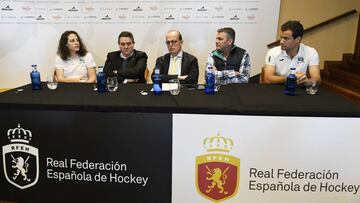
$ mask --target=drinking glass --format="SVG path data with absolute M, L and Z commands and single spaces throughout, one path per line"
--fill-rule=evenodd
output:
M 310 79 L 305 83 L 305 86 L 307 94 L 312 95 L 314 95 L 318 92 L 318 88 L 319 84 L 317 81 Z
M 108 77 L 107 80 L 107 89 L 111 92 L 115 92 L 118 88 L 118 82 L 117 77 Z
M 47 85 L 48 89 L 53 90 L 55 90 L 57 88 L 58 82 L 55 80 L 54 75 L 51 75 L 47 76 Z
M 221 84 L 222 80 L 221 82 L 221 77 L 217 76 L 215 76 L 215 77 L 214 91 L 216 92 L 220 90 Z
M 170 85 L 169 90 L 170 88 L 170 94 L 173 95 L 178 95 L 180 92 L 180 83 L 178 79 L 172 79 L 170 80 L 169 81 Z

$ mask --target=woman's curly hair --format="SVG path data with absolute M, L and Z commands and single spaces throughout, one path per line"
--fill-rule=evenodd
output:
M 70 52 L 67 46 L 66 46 L 68 41 L 68 37 L 70 34 L 74 34 L 78 37 L 80 48 L 79 46 L 79 51 L 76 53 L 80 56 L 84 56 L 88 53 L 87 52 L 86 48 L 77 32 L 69 30 L 70 31 L 65 31 L 61 36 L 60 41 L 59 39 L 59 44 L 58 48 L 57 53 L 63 60 L 67 60 L 68 57 L 70 57 Z

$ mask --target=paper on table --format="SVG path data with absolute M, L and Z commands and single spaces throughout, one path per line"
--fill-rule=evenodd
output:
M 178 88 L 178 84 L 174 83 L 162 83 L 162 91 L 166 91 L 175 90 Z M 153 91 L 153 89 L 150 90 Z

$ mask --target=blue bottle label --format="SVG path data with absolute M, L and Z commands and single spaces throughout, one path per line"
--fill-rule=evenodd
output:
M 30 74 L 31 78 L 32 88 L 34 90 L 40 90 L 41 88 L 41 84 L 40 73 L 36 71 L 32 71 Z
M 99 93 L 105 93 L 106 91 L 106 77 L 104 73 L 103 72 L 99 72 L 97 76 L 97 89 Z
M 287 80 L 285 84 L 285 89 L 284 93 L 287 95 L 293 96 L 296 95 L 296 91 L 297 79 L 295 75 L 294 74 L 290 74 L 287 78 Z
M 207 72 L 206 75 L 206 80 L 205 93 L 208 94 L 214 94 L 215 90 L 214 92 L 215 82 L 215 77 L 213 73 L 209 72 Z

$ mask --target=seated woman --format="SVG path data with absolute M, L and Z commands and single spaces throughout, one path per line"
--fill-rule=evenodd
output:
M 65 31 L 61 36 L 59 43 L 57 54 L 55 61 L 55 68 L 56 78 L 58 82 L 81 82 L 94 83 L 96 80 L 96 69 L 95 71 L 96 64 L 92 55 L 87 51 L 78 34 L 74 31 Z

